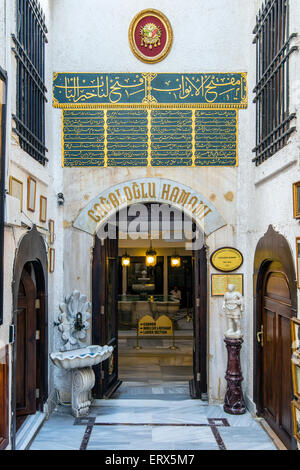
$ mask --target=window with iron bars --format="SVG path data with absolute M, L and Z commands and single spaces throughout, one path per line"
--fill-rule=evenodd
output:
M 22 149 L 43 165 L 49 160 L 45 157 L 47 150 L 45 143 L 45 106 L 47 90 L 45 84 L 45 45 L 48 41 L 46 35 L 48 31 L 45 22 L 45 16 L 37 0 L 17 0 L 17 35 L 12 35 L 14 46 L 12 49 L 15 55 L 17 62 L 17 104 L 16 113 L 13 117 L 16 126 L 13 130 L 18 135 L 20 144 Z
M 298 35 L 289 33 L 289 0 L 266 0 L 260 9 L 256 18 L 256 25 L 253 31 L 255 37 L 253 41 L 256 46 L 256 85 L 254 89 L 256 108 L 256 146 L 253 150 L 257 156 L 252 160 L 258 166 L 285 146 L 291 133 L 296 129 L 291 126 L 291 121 L 295 118 L 295 114 L 289 114 L 289 57 L 293 51 L 298 50 L 296 46 L 291 47 L 291 41 Z

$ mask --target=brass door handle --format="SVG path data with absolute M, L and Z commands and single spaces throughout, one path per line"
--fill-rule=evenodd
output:
M 261 331 L 257 332 L 257 340 L 260 344 L 261 343 L 262 348 L 263 346 L 263 324 L 261 327 Z

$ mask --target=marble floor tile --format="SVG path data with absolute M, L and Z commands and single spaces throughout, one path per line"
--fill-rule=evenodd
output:
M 143 383 L 137 382 L 125 382 L 119 389 L 119 398 L 107 400 L 96 400 L 90 410 L 89 416 L 95 418 L 95 424 L 92 428 L 87 448 L 89 450 L 195 450 L 218 450 L 222 443 L 227 450 L 276 450 L 274 444 L 256 420 L 248 413 L 238 416 L 233 416 L 225 413 L 221 405 L 210 405 L 206 402 L 190 399 L 187 384 L 177 381 L 167 383 L 160 380 L 151 379 Z M 70 407 L 58 406 L 51 416 L 49 420 L 45 422 L 31 446 L 31 450 L 80 450 L 87 427 L 87 421 L 79 421 L 75 426 Z M 217 434 L 211 426 L 212 418 L 217 429 Z M 224 427 L 224 418 L 230 426 Z M 222 440 L 217 442 L 218 434 Z
M 228 450 L 276 450 L 276 448 L 272 441 L 260 426 L 260 429 L 247 426 L 245 427 L 237 426 L 239 427 L 230 427 L 218 428 L 220 434 L 227 449 Z

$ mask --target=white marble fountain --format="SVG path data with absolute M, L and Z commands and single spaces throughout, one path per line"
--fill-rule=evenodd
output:
M 102 346 L 96 345 L 86 346 L 77 348 L 80 344 L 85 342 L 90 324 L 89 323 L 91 305 L 86 296 L 82 295 L 75 289 L 70 297 L 66 297 L 65 302 L 60 305 L 60 313 L 58 317 L 58 329 L 61 334 L 64 343 L 59 352 L 54 352 L 49 355 L 54 365 L 61 369 L 72 371 L 72 414 L 76 417 L 84 416 L 88 414 L 91 403 L 91 390 L 94 386 L 95 382 L 95 375 L 92 367 L 104 361 L 110 357 L 113 351 L 113 346 Z

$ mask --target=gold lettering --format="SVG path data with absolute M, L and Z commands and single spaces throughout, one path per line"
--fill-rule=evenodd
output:
M 145 192 L 144 188 L 144 184 L 146 183 L 141 183 L 142 193 L 142 198 L 144 199 L 148 198 L 148 196 L 147 192 Z
M 197 202 L 198 200 L 199 199 L 195 196 L 193 196 L 189 201 L 188 205 L 192 207 L 190 208 L 193 208 Z
M 148 187 L 149 197 L 151 198 L 155 198 L 156 196 L 156 183 L 148 183 Z M 152 192 L 151 189 L 151 184 L 152 186 Z
M 104 214 L 101 212 L 101 208 L 100 204 L 95 204 L 94 206 L 94 210 L 102 217 L 104 216 L 106 212 Z
M 135 199 L 139 199 L 141 196 L 139 188 L 137 184 L 138 183 L 133 183 L 132 188 Z
M 126 202 L 125 199 L 122 198 L 121 194 L 119 189 L 116 189 L 116 193 L 117 193 L 119 200 L 120 205 L 121 203 Z
M 98 216 L 94 217 L 94 212 L 93 210 L 89 210 L 88 213 L 89 217 L 91 217 L 95 222 L 99 222 L 100 221 L 100 217 Z
M 128 201 L 130 201 L 134 198 L 133 197 L 131 190 L 128 186 L 125 186 L 124 188 L 124 192 L 126 197 Z
M 178 204 L 182 204 L 183 206 L 185 205 L 187 201 L 189 196 L 190 196 L 190 193 L 185 191 L 186 190 L 182 190 L 181 194 L 177 202 Z
M 115 194 L 114 193 L 110 193 L 108 197 L 112 204 L 114 208 L 118 207 L 119 206 L 119 202 Z
M 178 187 L 174 187 L 171 194 L 170 199 L 170 201 L 172 201 L 176 203 L 177 202 L 177 198 L 180 190 Z
M 103 197 L 101 197 L 100 200 L 101 205 L 104 207 L 104 214 L 106 214 L 111 210 L 111 206 L 109 202 Z
M 169 199 L 170 185 L 164 184 L 162 192 L 162 199 Z
M 212 213 L 211 209 L 206 206 L 205 206 L 208 210 L 201 216 L 200 220 L 207 216 L 211 211 Z

